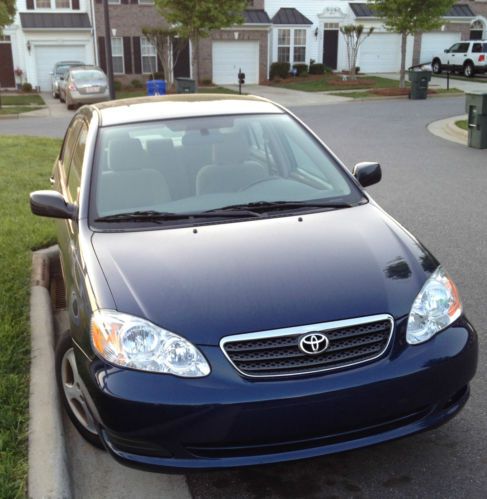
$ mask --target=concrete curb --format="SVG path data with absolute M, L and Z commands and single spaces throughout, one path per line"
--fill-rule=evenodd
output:
M 72 498 L 71 482 L 69 474 L 60 402 L 56 386 L 54 352 L 54 329 L 51 299 L 49 291 L 49 263 L 51 258 L 58 253 L 57 246 L 33 253 L 30 311 L 31 331 L 31 371 L 29 409 L 29 451 L 28 496 L 34 499 L 57 498 Z
M 432 134 L 449 141 L 466 146 L 468 141 L 468 133 L 455 125 L 455 121 L 463 120 L 467 118 L 466 114 L 457 116 L 434 122 L 429 124 L 427 128 Z

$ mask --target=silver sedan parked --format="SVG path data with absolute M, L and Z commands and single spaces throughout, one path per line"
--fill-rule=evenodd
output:
M 59 90 L 59 85 L 65 72 L 69 70 L 72 66 L 84 66 L 85 63 L 78 61 L 61 61 L 56 63 L 54 67 L 52 72 L 50 73 L 51 77 L 51 93 L 54 98 L 59 98 L 60 95 Z
M 106 101 L 110 99 L 107 77 L 101 68 L 94 66 L 80 66 L 69 69 L 64 75 L 59 88 L 61 102 L 66 102 L 67 109 L 74 109 L 77 105 L 88 104 Z

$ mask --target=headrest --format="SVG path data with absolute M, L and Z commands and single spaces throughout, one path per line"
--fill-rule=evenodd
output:
M 145 165 L 145 153 L 139 140 L 130 138 L 123 139 L 113 139 L 109 144 L 109 151 L 108 160 L 111 171 L 124 171 L 142 169 Z
M 221 143 L 216 144 L 215 149 L 215 160 L 217 164 L 228 164 L 232 165 L 239 164 L 248 159 L 249 154 L 249 150 L 244 136 L 238 133 L 231 133 L 227 134 L 222 134 L 223 140 Z

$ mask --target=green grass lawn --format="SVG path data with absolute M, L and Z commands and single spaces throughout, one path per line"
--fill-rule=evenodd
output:
M 31 251 L 55 243 L 54 221 L 33 216 L 30 212 L 28 196 L 33 189 L 50 189 L 49 178 L 53 162 L 60 146 L 60 140 L 25 137 L 0 137 L 0 251 L 2 266 L 0 274 L 0 482 L 0 498 L 26 497 L 26 489 L 30 346 L 29 305 L 31 261 Z
M 272 86 L 296 90 L 311 92 L 325 91 L 344 90 L 350 89 L 350 90 L 374 88 L 395 88 L 399 86 L 399 81 L 375 76 L 358 76 L 358 82 L 353 84 L 348 81 L 342 81 L 339 75 L 325 75 L 319 78 L 309 77 L 297 77 L 294 79 L 287 79 L 277 83 L 272 83 Z
M 2 105 L 11 105 L 22 106 L 31 105 L 44 106 L 45 102 L 41 96 L 37 94 L 10 95 L 6 94 L 0 94 Z
M 7 107 L 4 107 L 0 108 L 0 115 L 12 115 L 19 114 L 27 112 L 36 111 L 34 110 L 42 109 L 42 107 L 34 106 L 11 106 Z
M 116 99 L 122 99 L 136 97 L 146 96 L 146 89 L 138 89 L 136 90 L 124 90 L 116 92 Z M 216 86 L 201 86 L 197 88 L 199 93 L 214 93 L 231 94 L 235 94 L 239 93 L 229 89 L 225 88 Z
M 382 98 L 387 96 L 381 96 L 374 93 L 370 91 L 346 91 L 348 92 L 343 91 L 341 92 L 333 92 L 330 94 L 343 97 L 347 97 L 355 99 Z M 429 97 L 433 95 L 457 95 L 462 93 L 460 89 L 453 88 L 449 90 L 443 89 L 438 89 L 434 88 L 434 94 L 430 94 Z M 398 97 L 396 96 L 388 96 L 390 97 Z
M 468 124 L 467 120 L 458 120 L 460 121 L 456 121 L 455 124 L 456 126 L 466 131 L 468 131 Z

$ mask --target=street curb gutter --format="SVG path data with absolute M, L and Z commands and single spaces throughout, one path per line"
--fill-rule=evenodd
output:
M 467 146 L 468 133 L 455 125 L 456 121 L 466 119 L 466 114 L 457 116 L 441 120 L 431 123 L 427 127 L 430 132 L 431 133 L 439 137 L 462 145 Z
M 57 246 L 33 253 L 30 308 L 31 336 L 31 369 L 29 411 L 29 450 L 28 497 L 35 499 L 49 498 L 56 499 L 72 497 L 70 476 L 69 475 L 60 402 L 56 386 L 54 352 L 54 329 L 51 299 L 49 291 L 49 265 L 51 258 L 58 254 Z

